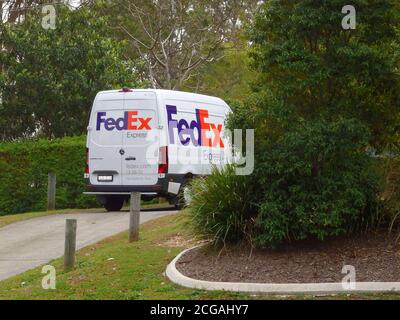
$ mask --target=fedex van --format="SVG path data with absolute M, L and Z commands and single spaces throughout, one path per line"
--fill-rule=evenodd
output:
M 97 94 L 91 111 L 87 135 L 87 150 L 85 177 L 87 194 L 96 195 L 101 203 L 109 211 L 119 211 L 132 192 L 140 192 L 145 201 L 159 196 L 164 197 L 172 204 L 180 208 L 184 203 L 187 183 L 195 177 L 210 174 L 212 166 L 222 166 L 229 161 L 228 142 L 224 137 L 225 119 L 231 111 L 228 105 L 220 98 L 191 93 L 165 90 L 147 89 L 131 89 L 125 88 L 121 90 L 104 91 Z

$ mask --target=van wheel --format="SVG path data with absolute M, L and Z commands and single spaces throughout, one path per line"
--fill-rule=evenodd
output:
M 116 197 L 108 197 L 105 202 L 104 206 L 107 211 L 110 212 L 115 211 L 117 212 L 121 210 L 123 206 L 124 202 L 124 198 Z

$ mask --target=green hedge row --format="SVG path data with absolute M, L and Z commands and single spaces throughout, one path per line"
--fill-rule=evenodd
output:
M 83 177 L 85 166 L 85 136 L 51 140 L 36 140 L 32 141 L 0 144 L 0 215 L 19 213 L 24 212 L 45 210 L 47 199 L 47 182 L 48 172 L 55 172 L 57 176 L 56 209 L 71 208 L 85 208 L 92 207 L 97 205 L 95 197 L 83 195 L 84 189 L 84 181 Z

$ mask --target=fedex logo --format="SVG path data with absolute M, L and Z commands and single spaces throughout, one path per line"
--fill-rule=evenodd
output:
M 107 118 L 107 112 L 97 112 L 97 121 L 96 130 L 100 131 L 103 123 L 105 129 L 108 131 L 113 131 L 115 128 L 117 131 L 128 130 L 151 130 L 150 122 L 153 118 L 148 118 L 138 117 L 138 111 L 125 111 L 123 117 L 115 119 L 111 117 Z
M 184 119 L 179 119 L 177 116 L 177 107 L 172 105 L 167 105 L 166 107 L 168 120 L 168 124 L 170 143 L 175 145 L 174 129 L 177 129 L 180 143 L 185 146 L 189 145 L 190 141 L 195 146 L 217 147 L 224 148 L 223 142 L 221 138 L 221 134 L 223 125 L 211 123 L 207 121 L 209 116 L 208 110 L 200 109 L 196 109 L 196 120 L 191 121 L 190 124 Z M 197 140 L 194 134 L 195 130 L 197 131 Z M 209 134 L 212 132 L 214 137 L 212 139 Z

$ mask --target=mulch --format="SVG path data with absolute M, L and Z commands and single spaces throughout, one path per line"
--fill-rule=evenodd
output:
M 344 265 L 350 265 L 355 267 L 356 275 L 356 281 L 365 282 L 400 282 L 400 244 L 396 242 L 396 235 L 389 235 L 385 232 L 377 232 L 355 237 L 341 237 L 322 242 L 317 240 L 300 242 L 292 244 L 287 244 L 275 249 L 252 250 L 244 247 L 229 247 L 222 250 L 209 247 L 202 247 L 186 253 L 176 264 L 177 269 L 186 276 L 201 280 L 231 282 L 291 283 L 314 283 L 341 282 L 344 276 L 342 269 Z

